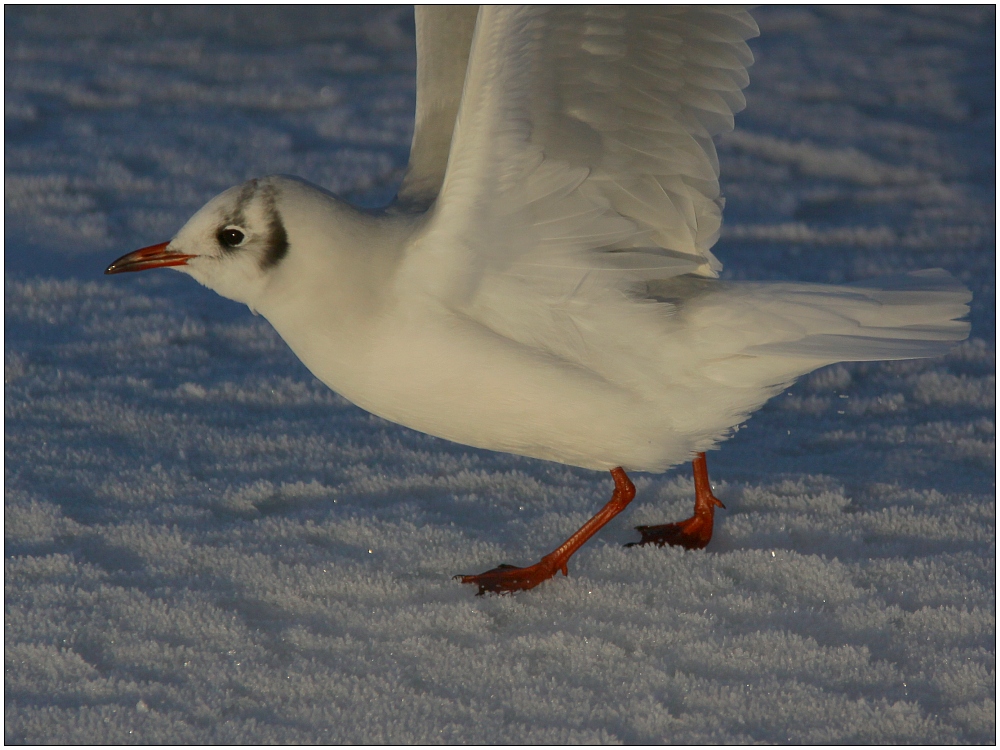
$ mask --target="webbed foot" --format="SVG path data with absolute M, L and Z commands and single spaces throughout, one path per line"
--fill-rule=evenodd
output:
M 479 589 L 477 595 L 481 596 L 487 592 L 498 594 L 507 594 L 533 588 L 554 575 L 560 569 L 548 563 L 544 560 L 527 567 L 520 568 L 515 566 L 504 564 L 478 575 L 458 575 L 453 578 L 464 583 L 477 585 Z M 564 563 L 562 570 L 563 574 L 567 575 L 567 569 Z

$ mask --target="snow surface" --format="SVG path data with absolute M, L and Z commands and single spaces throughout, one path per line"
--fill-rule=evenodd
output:
M 206 199 L 246 177 L 291 172 L 372 206 L 389 200 L 406 161 L 414 100 L 413 16 L 406 8 L 140 7 L 6 8 L 5 566 L 6 741 L 31 743 L 360 742 L 564 742 L 987 743 L 995 741 L 995 456 L 994 8 L 762 8 L 747 110 L 719 145 L 728 212 L 718 253 L 730 278 L 846 281 L 940 265 L 960 277 L 974 292 L 971 339 L 938 360 L 832 366 L 812 374 L 770 403 L 708 459 L 719 497 L 728 505 L 706 552 L 622 547 L 638 524 L 677 520 L 691 510 L 690 468 L 636 477 L 637 501 L 571 560 L 569 574 L 515 597 L 478 597 L 450 575 L 535 561 L 579 525 L 611 495 L 609 476 L 450 444 L 373 418 L 318 384 L 262 319 L 167 270 L 106 279 L 102 268 L 125 251 L 168 239 Z

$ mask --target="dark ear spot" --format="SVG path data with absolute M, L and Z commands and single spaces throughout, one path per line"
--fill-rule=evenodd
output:
M 274 267 L 287 255 L 288 249 L 287 233 L 280 217 L 272 201 L 268 212 L 269 214 L 269 224 L 267 242 L 265 252 L 261 260 L 261 269 L 266 270 Z

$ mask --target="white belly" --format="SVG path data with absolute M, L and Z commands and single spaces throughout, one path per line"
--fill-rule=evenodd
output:
M 662 470 L 684 459 L 690 451 L 655 405 L 587 370 L 499 336 L 480 325 L 454 315 L 415 310 L 348 337 L 313 327 L 312 335 L 299 330 L 284 331 L 279 319 L 275 327 L 304 363 L 320 380 L 349 400 L 376 415 L 426 433 L 468 445 L 597 469 Z

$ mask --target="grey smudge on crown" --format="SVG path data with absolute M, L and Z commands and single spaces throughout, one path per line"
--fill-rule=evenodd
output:
M 239 226 L 244 226 L 246 221 L 244 212 L 246 207 L 252 199 L 258 188 L 258 180 L 255 178 L 244 183 L 238 196 L 234 212 L 229 218 L 229 223 Z
M 273 268 L 288 254 L 288 242 L 287 233 L 276 205 L 276 191 L 272 185 L 268 185 L 263 195 L 268 222 L 268 232 L 265 252 L 260 261 L 261 270 L 267 270 Z

